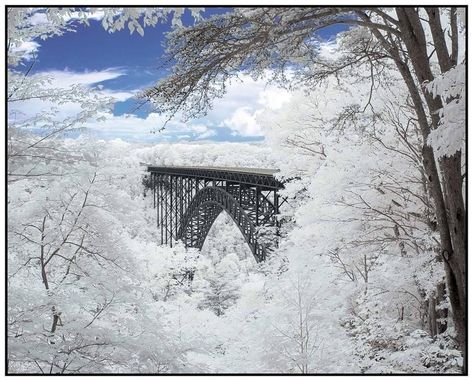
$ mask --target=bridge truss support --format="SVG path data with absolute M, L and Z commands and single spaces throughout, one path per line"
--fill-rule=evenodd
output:
M 234 170 L 219 168 L 173 167 L 147 167 L 150 174 L 148 185 L 153 189 L 153 201 L 156 212 L 157 227 L 161 234 L 161 244 L 173 245 L 180 240 L 188 247 L 202 248 L 209 231 L 218 215 L 225 210 L 237 225 L 250 248 L 257 262 L 264 261 L 269 253 L 277 246 L 280 223 L 277 218 L 280 207 L 285 200 L 280 197 L 277 191 L 284 186 L 272 176 L 275 171 L 246 169 Z

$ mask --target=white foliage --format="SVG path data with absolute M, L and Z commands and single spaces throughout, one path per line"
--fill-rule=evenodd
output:
M 426 85 L 427 90 L 431 92 L 434 97 L 439 96 L 442 100 L 444 107 L 440 110 L 438 110 L 441 120 L 438 128 L 430 133 L 428 141 L 434 150 L 437 157 L 448 156 L 454 155 L 457 151 L 461 151 L 465 143 L 466 131 L 466 66 L 464 62 L 445 73 L 439 76 L 432 82 Z

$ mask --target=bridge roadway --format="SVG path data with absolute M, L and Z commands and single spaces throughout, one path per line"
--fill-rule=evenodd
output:
M 266 175 L 272 176 L 280 170 L 276 169 L 265 169 L 261 168 L 239 167 L 216 167 L 210 166 L 206 167 L 202 166 L 148 166 L 150 172 L 154 169 L 164 169 L 185 170 L 200 170 L 207 171 L 205 170 L 218 171 L 222 171 L 242 173 L 246 173 Z
M 220 181 L 232 181 L 247 185 L 258 186 L 263 190 L 276 190 L 284 188 L 283 184 L 273 176 L 280 171 L 276 169 L 250 168 L 228 167 L 222 167 L 182 166 L 148 166 L 148 172 L 178 176 L 192 177 L 196 178 Z

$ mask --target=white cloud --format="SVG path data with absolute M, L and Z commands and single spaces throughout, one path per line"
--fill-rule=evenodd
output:
M 151 113 L 144 119 L 129 114 L 118 116 L 107 114 L 101 115 L 107 118 L 103 121 L 93 121 L 89 122 L 85 125 L 90 133 L 100 138 L 109 139 L 119 137 L 125 140 L 142 141 L 164 141 L 174 139 L 202 139 L 216 135 L 215 131 L 200 123 L 184 123 L 177 120 L 170 120 L 163 131 L 158 132 L 164 124 L 167 118 L 156 113 Z
M 74 85 L 78 84 L 85 85 L 92 85 L 101 82 L 117 78 L 127 74 L 122 70 L 111 68 L 106 70 L 96 71 L 75 72 L 67 70 L 62 71 L 56 70 L 40 73 L 49 76 L 52 80 L 51 87 L 58 87 L 65 88 Z
M 251 107 L 241 107 L 236 110 L 229 119 L 225 119 L 223 122 L 223 126 L 227 127 L 238 134 L 244 136 L 258 136 L 262 135 L 262 129 L 256 121 L 255 112 L 251 113 Z
M 55 109 L 57 110 L 56 120 L 62 120 L 74 116 L 81 112 L 82 108 L 80 103 L 72 102 L 67 102 L 60 104 L 55 103 L 42 99 L 31 99 L 29 100 L 16 102 L 9 106 L 9 120 L 12 120 L 12 116 L 16 114 L 16 121 L 24 120 Z M 50 78 L 51 82 L 45 85 L 47 88 L 56 89 L 68 89 L 70 86 L 79 84 L 88 87 L 93 87 L 97 83 L 119 77 L 126 73 L 116 69 L 106 69 L 108 70 L 84 72 L 60 71 L 57 70 L 39 73 Z M 137 90 L 127 91 L 117 91 L 96 86 L 100 94 L 106 97 L 111 97 L 118 101 L 124 101 L 131 98 L 136 94 Z
M 199 135 L 198 135 L 196 139 L 200 140 L 207 139 L 209 138 L 217 135 L 217 132 L 214 130 L 210 130 L 210 129 L 205 132 Z
M 291 97 L 291 93 L 284 89 L 279 88 L 271 87 L 259 93 L 258 103 L 267 108 L 274 110 L 280 109 L 285 103 L 288 103 Z
M 276 110 L 282 107 L 290 98 L 289 92 L 274 85 L 269 85 L 267 80 L 269 76 L 256 81 L 247 75 L 241 75 L 240 81 L 234 81 L 228 85 L 226 95 L 219 99 L 215 100 L 212 108 L 207 115 L 206 120 L 214 122 L 217 126 L 230 128 L 234 135 L 247 136 L 263 136 L 263 130 L 259 125 L 256 118 L 258 114 L 262 113 L 265 108 Z
M 99 21 L 104 17 L 105 13 L 103 9 L 99 8 L 98 9 L 94 9 L 94 10 L 88 13 L 87 18 Z
M 44 12 L 35 12 L 35 13 L 30 16 L 32 17 L 29 17 L 29 23 L 34 26 L 39 25 L 46 24 L 50 23 L 48 21 L 47 14 Z
M 208 127 L 202 124 L 191 124 L 193 132 L 202 134 L 208 132 Z
M 342 53 L 340 51 L 339 46 L 337 40 L 332 40 L 334 41 L 327 41 L 319 45 L 319 51 L 320 57 L 325 59 L 334 60 L 340 57 Z
M 106 89 L 105 89 L 100 92 L 107 96 L 114 98 L 116 101 L 121 102 L 125 101 L 133 97 L 137 94 L 139 90 L 123 91 L 117 91 Z
M 24 41 L 18 46 L 14 46 L 10 48 L 10 50 L 9 54 L 13 55 L 17 55 L 23 58 L 24 60 L 29 61 L 33 59 L 37 54 L 40 44 L 36 42 L 32 41 Z
M 30 61 L 37 53 L 41 45 L 35 41 L 24 41 L 18 46 L 11 47 L 9 53 L 11 55 L 17 55 L 26 61 Z M 49 20 L 47 15 L 44 11 L 44 9 L 40 9 L 40 11 L 35 12 L 29 17 L 28 22 L 32 27 L 42 25 L 43 27 L 51 24 L 51 21 Z M 86 15 L 86 19 L 100 21 L 104 17 L 105 13 L 103 9 L 99 8 L 97 9 L 91 8 Z M 72 20 L 79 19 L 79 12 L 71 12 L 62 16 L 64 21 L 68 22 Z
M 29 19 L 29 23 L 34 26 L 39 25 L 45 24 L 49 24 L 50 22 L 45 12 L 43 10 L 33 13 Z M 100 21 L 104 17 L 105 13 L 102 8 L 91 8 L 86 14 L 87 19 L 90 19 Z M 79 15 L 79 12 L 68 12 L 70 13 L 62 15 L 62 19 L 67 22 L 73 20 L 80 19 L 83 17 Z
M 206 117 L 185 123 L 178 121 L 178 118 L 169 122 L 165 131 L 157 134 L 149 133 L 160 129 L 166 121 L 165 117 L 153 112 L 144 119 L 134 115 L 127 115 L 115 116 L 110 113 L 102 115 L 108 119 L 103 122 L 89 121 L 86 126 L 92 133 L 107 139 L 118 137 L 128 140 L 137 140 L 148 141 L 176 139 L 178 137 L 197 140 L 209 139 L 218 134 L 216 129 L 224 127 L 229 128 L 234 136 L 252 137 L 257 136 L 263 136 L 264 132 L 257 120 L 258 115 L 262 114 L 264 109 L 276 110 L 282 107 L 289 101 L 290 94 L 286 91 L 269 84 L 264 80 L 255 81 L 248 76 L 242 76 L 242 81 L 235 81 L 228 86 L 228 93 L 223 98 L 215 100 L 213 107 Z M 99 92 L 105 96 L 111 96 L 117 101 L 124 101 L 135 96 L 138 90 L 126 91 L 108 90 L 98 83 L 126 75 L 125 71 L 115 68 L 100 71 L 76 72 L 68 70 L 61 71 L 57 70 L 41 73 L 52 78 L 51 88 L 67 88 L 72 85 L 79 84 L 90 87 L 96 87 Z M 15 103 L 15 109 L 25 114 L 24 118 L 31 117 L 40 113 L 47 112 L 56 107 L 59 111 L 57 117 L 58 121 L 77 114 L 81 111 L 81 104 L 69 102 L 59 105 L 37 99 L 24 102 Z

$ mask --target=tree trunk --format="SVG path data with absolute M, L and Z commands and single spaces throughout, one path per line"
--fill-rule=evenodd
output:
M 439 164 L 442 173 L 445 190 L 441 186 L 438 174 L 437 164 L 430 146 L 425 145 L 423 151 L 424 166 L 427 174 L 434 202 L 441 242 L 441 251 L 445 266 L 447 283 L 452 309 L 452 315 L 457 333 L 457 340 L 464 356 L 464 364 L 466 364 L 466 321 L 465 316 L 466 292 L 465 273 L 466 261 L 465 240 L 466 236 L 465 213 L 462 192 L 462 182 L 460 161 L 462 153 L 458 152 L 453 157 L 443 158 Z M 396 11 L 400 23 L 399 27 L 418 81 L 421 85 L 434 79 L 427 54 L 425 34 L 419 15 L 414 8 L 408 8 L 398 7 Z M 438 127 L 439 121 L 438 111 L 443 105 L 439 97 L 434 98 L 424 87 L 423 95 L 429 110 L 431 123 L 425 126 L 425 109 L 416 106 L 416 111 L 423 134 L 425 143 L 430 132 Z M 436 11 L 429 10 L 431 27 L 435 36 L 437 52 L 442 63 L 442 72 L 451 68 L 446 64 L 438 31 L 438 23 Z M 417 93 L 413 97 L 414 103 L 419 96 L 419 86 L 412 87 L 412 83 L 406 82 L 412 96 L 413 91 Z
M 429 329 L 431 337 L 434 338 L 436 337 L 438 332 L 437 329 L 437 314 L 436 307 L 437 303 L 436 300 L 435 295 L 431 294 L 427 302 L 427 316 Z
M 452 250 L 443 250 L 442 255 L 447 275 L 447 282 L 448 286 L 453 318 L 457 334 L 457 339 L 464 354 L 466 349 L 466 230 L 465 209 L 462 192 L 461 155 L 458 151 L 453 157 L 444 157 L 440 162 L 440 166 L 444 179 L 445 190 L 446 198 L 445 196 L 449 226 L 449 232 L 452 244 Z
M 437 317 L 436 321 L 437 325 L 437 331 L 439 335 L 445 332 L 447 328 L 448 307 L 440 307 L 445 305 L 447 295 L 446 290 L 446 286 L 445 282 L 440 282 L 437 286 L 436 310 Z

